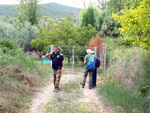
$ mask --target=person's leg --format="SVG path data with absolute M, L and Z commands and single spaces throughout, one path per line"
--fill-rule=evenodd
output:
M 95 85 L 96 87 L 97 79 L 97 69 L 96 67 L 95 74 L 96 72 L 95 77 Z
M 59 85 L 61 77 L 61 73 L 62 73 L 61 69 L 58 69 L 57 72 L 56 78 L 55 87 L 58 91 L 59 89 Z
M 82 86 L 84 88 L 86 81 L 86 80 L 88 73 L 88 68 L 85 68 L 83 81 Z
M 92 79 L 92 86 L 95 87 L 96 85 L 96 69 L 94 69 Z
M 89 87 L 91 90 L 92 86 L 92 79 L 93 71 L 89 71 Z
M 54 88 L 57 86 L 55 86 L 56 80 L 56 76 L 57 70 L 53 70 L 53 76 Z

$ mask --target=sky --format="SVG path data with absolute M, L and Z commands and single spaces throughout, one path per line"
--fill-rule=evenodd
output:
M 65 5 L 75 7 L 84 8 L 84 6 L 82 2 L 83 1 L 85 1 L 83 0 L 40 0 L 40 4 L 53 2 Z M 19 1 L 18 3 L 19 0 L 0 0 L 0 4 L 19 4 Z M 89 3 L 92 2 L 97 1 L 95 0 L 85 0 L 86 1 L 86 3 L 87 7 Z

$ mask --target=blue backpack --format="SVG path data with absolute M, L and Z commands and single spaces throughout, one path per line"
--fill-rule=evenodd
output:
M 88 55 L 89 57 L 89 62 L 87 64 L 89 70 L 94 70 L 95 66 L 95 60 L 93 54 L 92 56 Z

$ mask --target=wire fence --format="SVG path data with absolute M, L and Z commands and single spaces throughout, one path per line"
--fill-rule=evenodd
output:
M 89 47 L 73 46 L 58 46 L 62 49 L 61 53 L 63 54 L 65 63 L 65 73 L 83 73 L 84 71 L 84 66 L 85 68 L 84 61 L 84 57 L 87 55 L 86 50 L 89 49 L 93 50 L 94 52 L 95 57 L 96 57 L 101 60 L 101 65 L 99 69 L 104 70 L 106 69 L 106 50 L 107 46 L 104 42 L 104 45 L 103 50 L 99 52 L 97 51 L 97 47 Z M 50 69 L 51 73 L 52 71 L 52 62 L 48 63 L 50 64 L 44 63 L 42 63 L 43 67 Z M 54 50 L 54 45 L 50 45 L 48 49 L 47 53 L 53 52 Z M 43 59 L 46 60 L 47 60 L 47 58 Z

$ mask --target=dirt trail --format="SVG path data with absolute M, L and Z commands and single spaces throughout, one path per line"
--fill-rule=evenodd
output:
M 87 106 L 90 112 L 95 113 L 113 113 L 111 109 L 109 107 L 104 105 L 103 101 L 99 99 L 99 96 L 97 94 L 97 88 L 92 89 L 88 89 L 88 83 L 87 83 L 85 88 L 83 90 L 83 98 L 80 99 L 80 103 Z M 37 94 L 34 99 L 33 99 L 31 103 L 31 107 L 27 113 L 45 113 L 46 111 L 46 109 L 44 107 L 48 102 L 51 98 L 53 98 L 55 93 L 53 91 L 54 87 L 53 84 L 52 79 L 51 77 L 50 82 L 49 82 L 42 88 L 41 89 L 39 93 L 37 93 Z M 75 79 L 81 81 L 82 77 L 83 76 L 75 75 L 63 75 L 61 79 L 61 83 L 66 83 L 71 80 L 71 81 Z
M 32 101 L 31 103 L 31 107 L 29 111 L 27 112 L 30 113 L 45 113 L 46 111 L 44 107 L 45 104 L 47 104 L 50 98 L 53 98 L 54 94 L 53 90 L 54 88 L 53 84 L 51 83 L 53 83 L 52 80 L 46 84 L 40 91 L 40 92 L 37 93 L 35 97 Z
M 112 108 L 109 107 L 105 105 L 102 99 L 103 98 L 100 98 L 97 94 L 97 88 L 89 89 L 88 86 L 87 84 L 83 90 L 83 98 L 81 98 L 80 102 L 82 103 L 80 104 L 86 105 L 88 108 L 90 112 L 95 113 L 114 113 L 112 109 Z

